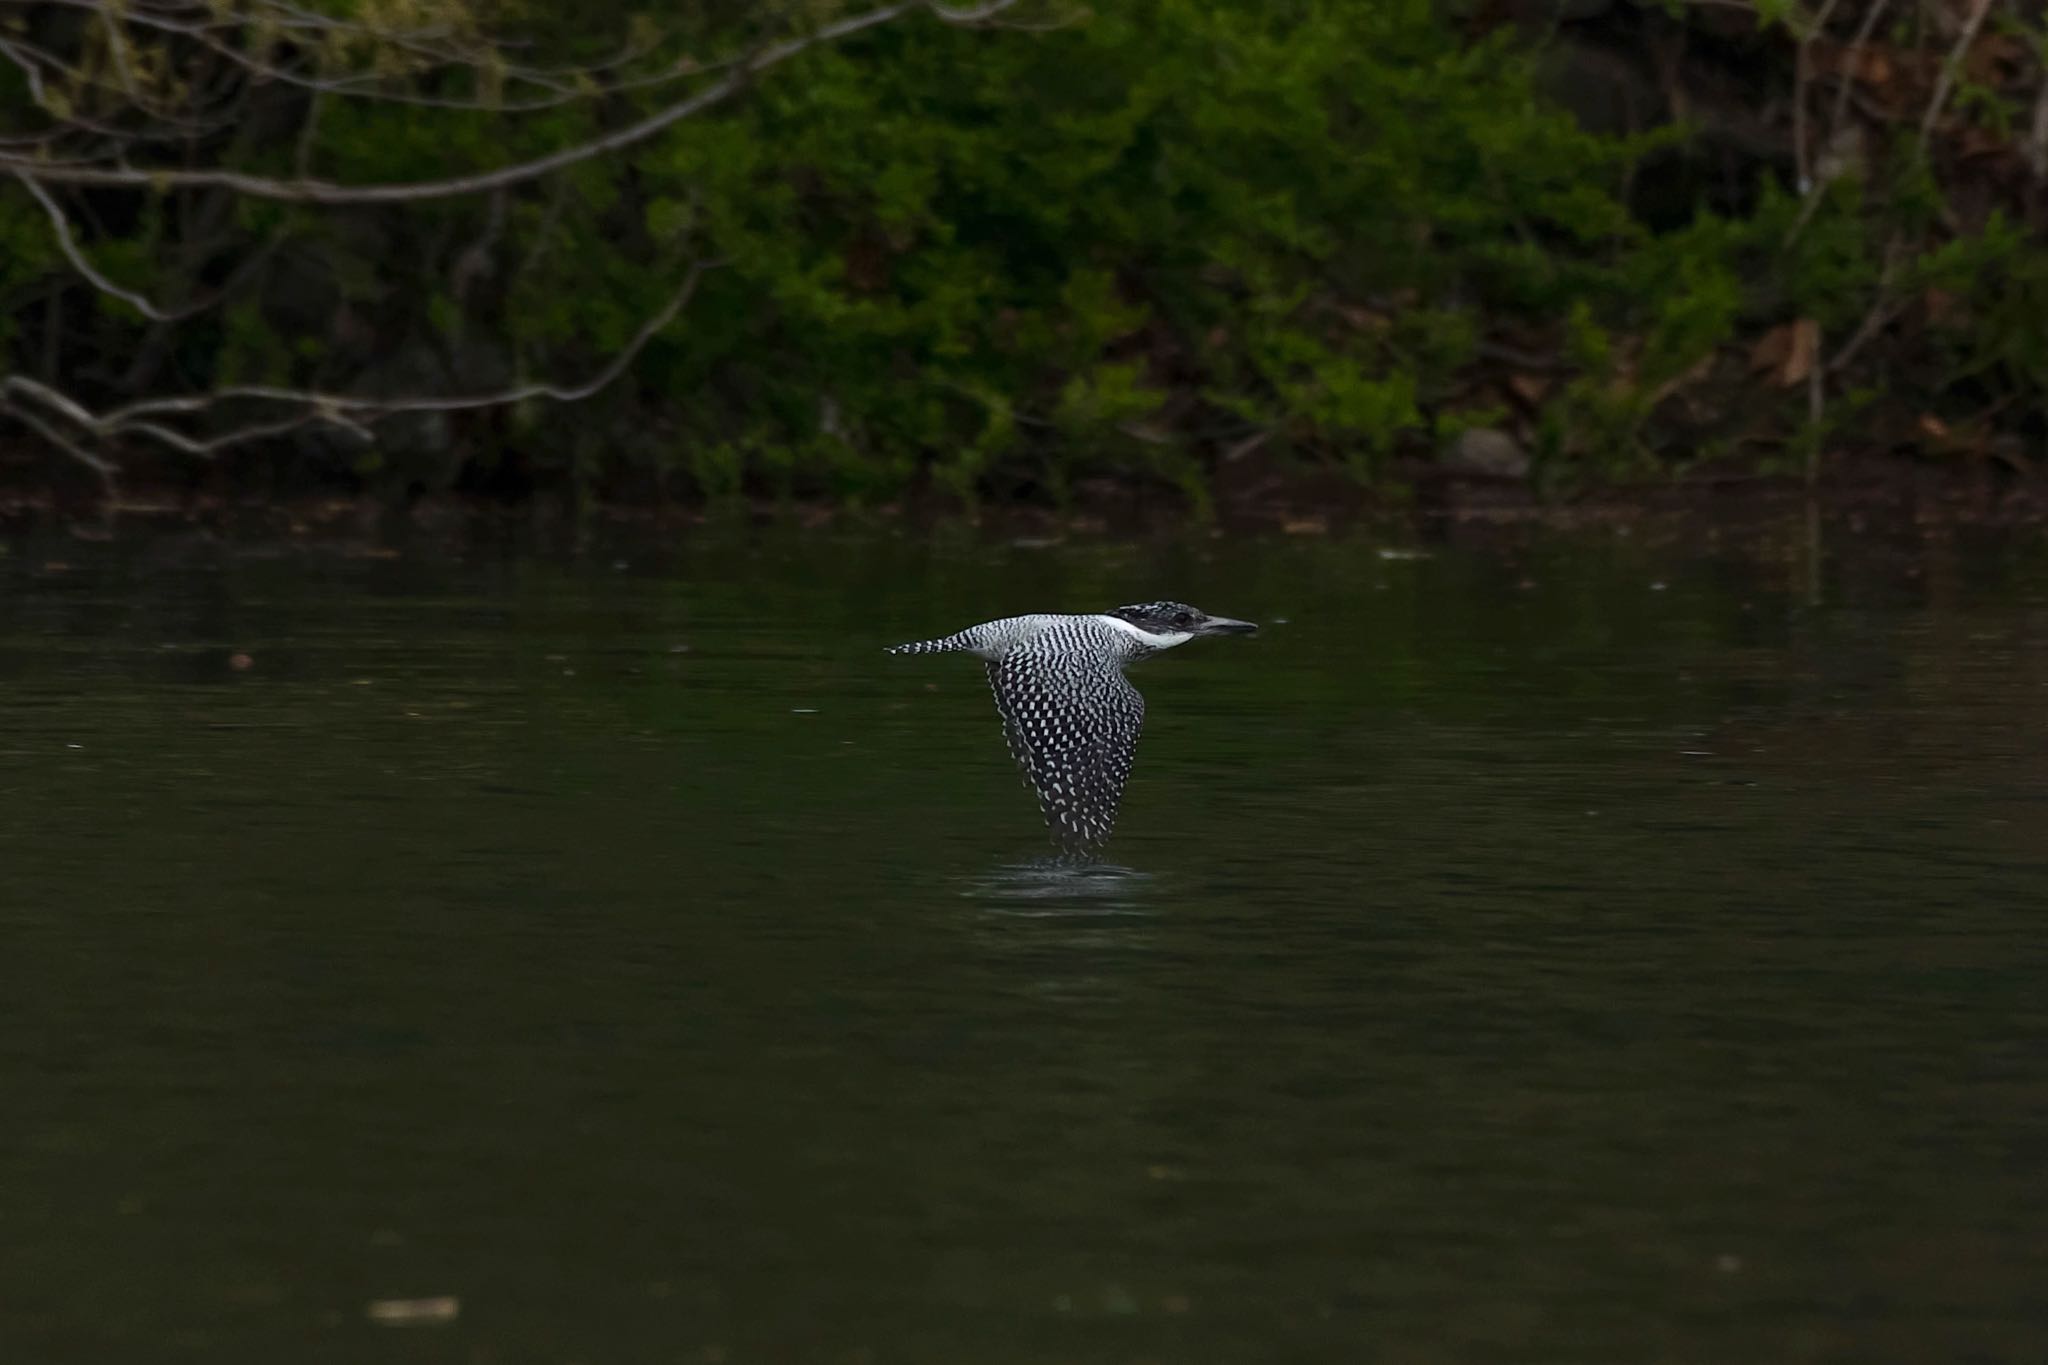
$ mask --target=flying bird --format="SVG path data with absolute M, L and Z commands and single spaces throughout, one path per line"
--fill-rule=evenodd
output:
M 1144 699 L 1123 675 L 1127 665 L 1200 636 L 1254 633 L 1254 623 L 1212 616 L 1180 602 L 1159 601 L 1088 615 L 1034 614 L 993 620 L 942 638 L 893 646 L 892 654 L 969 653 L 983 659 L 1011 753 L 1036 794 L 1053 839 L 1068 853 L 1091 853 L 1107 841 L 1115 821 L 1144 716 Z

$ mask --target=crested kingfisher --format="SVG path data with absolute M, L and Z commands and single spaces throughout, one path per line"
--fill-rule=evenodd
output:
M 993 620 L 941 638 L 893 646 L 887 651 L 898 655 L 964 651 L 983 659 L 1011 753 L 1037 795 L 1044 818 L 1056 842 L 1069 853 L 1091 853 L 1109 839 L 1144 717 L 1144 699 L 1123 675 L 1127 665 L 1200 636 L 1254 633 L 1254 623 L 1209 615 L 1183 603 L 1164 601 L 1120 607 L 1106 613 L 1081 615 L 1035 614 Z

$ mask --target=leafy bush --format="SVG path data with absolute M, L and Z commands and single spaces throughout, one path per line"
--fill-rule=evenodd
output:
M 1507 30 L 1476 36 L 1430 0 L 1131 1 L 1095 11 L 1041 9 L 1050 27 L 981 31 L 918 17 L 818 50 L 768 74 L 745 100 L 630 149 L 496 196 L 383 211 L 239 203 L 240 231 L 275 248 L 252 291 L 180 336 L 179 370 L 194 382 L 260 381 L 348 391 L 378 381 L 457 389 L 486 379 L 594 370 L 628 341 L 695 258 L 718 260 L 688 310 L 588 409 L 533 404 L 467 425 L 471 469 L 502 445 L 585 481 L 651 471 L 673 490 L 720 497 L 746 489 L 872 500 L 925 480 L 961 498 L 1061 495 L 1094 476 L 1159 480 L 1201 499 L 1220 452 L 1254 447 L 1383 479 L 1394 454 L 1427 456 L 1469 426 L 1516 423 L 1551 471 L 1639 472 L 1702 439 L 1796 441 L 1807 410 L 1790 361 L 1758 380 L 1744 359 L 1757 338 L 1794 324 L 1866 389 L 1903 375 L 1933 403 L 1998 404 L 2048 375 L 2048 258 L 2036 237 L 1995 211 L 1958 222 L 1909 119 L 1876 131 L 1863 169 L 1800 195 L 1767 166 L 1742 204 L 1697 202 L 1684 223 L 1653 232 L 1630 207 L 1630 179 L 1648 158 L 1684 155 L 1683 128 L 1621 136 L 1591 131 L 1539 93 L 1544 49 Z M 288 103 L 230 159 L 283 174 L 295 159 L 349 183 L 401 181 L 526 156 L 633 116 L 628 95 L 536 114 L 455 113 L 345 100 Z M 0 196 L 0 339 L 31 365 L 30 331 L 60 266 L 35 203 Z M 101 229 L 92 249 L 106 273 L 141 288 L 174 252 L 194 202 L 169 196 Z M 72 290 L 71 369 L 119 370 L 146 330 L 122 304 Z M 602 6 L 530 13 L 554 50 L 584 54 L 645 21 Z M 2014 91 L 1965 81 L 1943 130 L 2003 128 Z M 1813 36 L 1787 8 L 1764 14 L 1750 40 L 1780 49 Z M 1731 405 L 1731 382 L 1782 396 L 1701 425 L 1682 409 Z M 685 17 L 710 51 L 742 11 L 705 5 Z M 1883 348 L 1845 340 L 1887 328 L 1910 304 L 1927 324 Z

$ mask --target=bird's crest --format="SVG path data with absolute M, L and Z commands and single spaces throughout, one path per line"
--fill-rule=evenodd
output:
M 1118 618 L 1152 634 L 1163 635 L 1187 631 L 1204 618 L 1204 613 L 1184 603 L 1172 601 L 1156 601 L 1149 603 L 1121 606 L 1106 614 Z

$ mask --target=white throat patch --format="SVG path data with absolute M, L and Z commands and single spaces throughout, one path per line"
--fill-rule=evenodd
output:
M 1162 650 L 1174 647 L 1193 638 L 1190 632 L 1177 632 L 1155 634 L 1119 617 L 1104 614 L 1094 617 L 1099 621 L 1128 633 L 1150 649 Z

